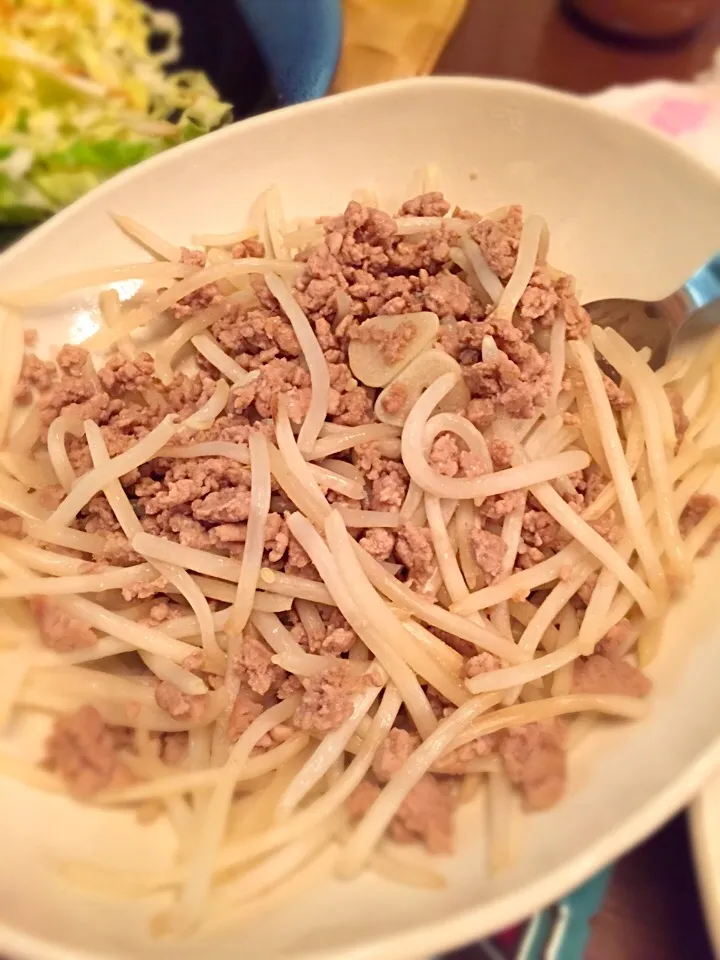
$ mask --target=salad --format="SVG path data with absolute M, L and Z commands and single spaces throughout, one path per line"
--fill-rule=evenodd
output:
M 214 129 L 231 119 L 231 105 L 222 101 L 204 73 L 192 70 L 169 71 L 181 55 L 181 27 L 178 18 L 170 12 L 152 9 L 138 0 L 0 0 L 0 224 L 31 224 L 50 215 L 117 172 L 163 150 Z

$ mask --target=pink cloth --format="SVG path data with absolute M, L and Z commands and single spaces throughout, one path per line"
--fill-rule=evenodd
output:
M 660 80 L 635 86 L 614 87 L 593 96 L 593 100 L 604 109 L 644 124 L 675 140 L 702 162 L 720 173 L 720 55 L 711 69 L 692 83 L 678 83 Z

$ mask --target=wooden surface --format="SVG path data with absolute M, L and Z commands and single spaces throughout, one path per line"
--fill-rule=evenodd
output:
M 687 44 L 668 49 L 635 49 L 596 40 L 574 27 L 560 11 L 556 0 L 469 0 L 467 12 L 439 61 L 436 72 L 448 74 L 470 74 L 526 80 L 580 93 L 594 92 L 618 83 L 636 83 L 653 79 L 690 79 L 707 67 L 720 43 L 720 4 L 705 24 Z M 712 952 L 706 935 L 693 874 L 684 819 L 679 818 L 617 864 L 603 909 L 595 921 L 586 960 L 711 960 Z M 454 960 L 480 960 L 480 951 L 470 948 L 455 956 Z
M 464 17 L 438 62 L 436 72 L 450 74 L 471 74 L 527 80 L 579 93 L 593 92 L 617 83 L 635 83 L 656 78 L 689 79 L 706 67 L 720 44 L 720 5 L 689 43 L 669 49 L 634 49 L 597 40 L 575 28 L 560 11 L 557 0 L 468 0 L 468 6 Z

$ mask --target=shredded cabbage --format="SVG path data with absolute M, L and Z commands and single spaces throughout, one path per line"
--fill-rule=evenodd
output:
M 42 219 L 115 173 L 165 149 L 213 129 L 231 119 L 231 106 L 223 102 L 203 72 L 185 70 L 169 73 L 167 68 L 180 57 L 180 22 L 169 12 L 152 10 L 139 0 L 2 0 L 0 19 L 0 224 L 23 224 Z

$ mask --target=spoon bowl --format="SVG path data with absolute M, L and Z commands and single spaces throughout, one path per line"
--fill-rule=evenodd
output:
M 712 258 L 704 265 L 681 287 L 663 299 L 650 301 L 625 298 L 613 298 L 597 300 L 585 305 L 594 323 L 599 326 L 613 328 L 637 350 L 650 348 L 649 365 L 656 371 L 681 347 L 708 336 L 720 327 L 720 256 Z

